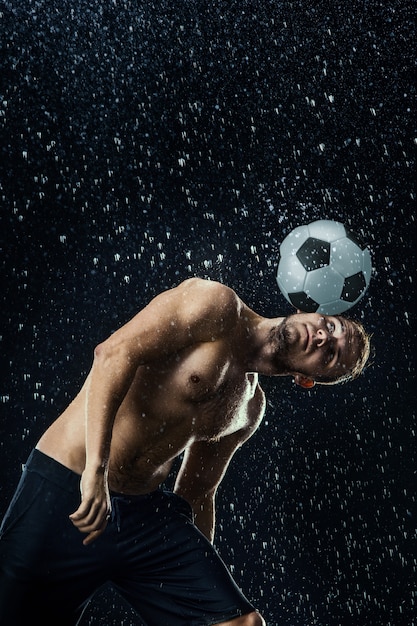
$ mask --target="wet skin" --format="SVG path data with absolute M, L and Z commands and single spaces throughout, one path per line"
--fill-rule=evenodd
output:
M 297 383 L 308 388 L 316 377 L 344 373 L 357 358 L 351 323 L 343 318 L 298 313 L 286 318 L 265 319 L 247 307 L 232 290 L 218 283 L 196 279 L 191 279 L 155 298 L 131 320 L 96 348 L 92 368 L 80 392 L 70 405 L 42 436 L 36 447 L 81 475 L 82 503 L 70 519 L 86 536 L 85 543 L 91 542 L 104 530 L 110 509 L 109 490 L 131 494 L 148 493 L 166 479 L 175 458 L 185 453 L 174 489 L 189 500 L 196 513 L 198 526 L 212 539 L 214 523 L 214 494 L 234 453 L 253 433 L 261 422 L 265 408 L 265 398 L 258 382 L 258 373 L 275 376 L 292 375 Z

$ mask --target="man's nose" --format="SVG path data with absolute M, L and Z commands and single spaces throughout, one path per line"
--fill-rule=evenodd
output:
M 329 334 L 326 328 L 319 328 L 316 332 L 316 343 L 317 347 L 321 347 L 321 346 L 326 344 L 329 339 Z

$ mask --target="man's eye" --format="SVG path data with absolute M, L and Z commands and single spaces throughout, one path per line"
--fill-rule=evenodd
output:
M 333 322 L 329 321 L 327 323 L 327 328 L 329 333 L 333 334 L 335 330 L 335 324 Z

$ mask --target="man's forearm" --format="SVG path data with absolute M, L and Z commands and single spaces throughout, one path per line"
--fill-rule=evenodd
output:
M 136 370 L 134 363 L 129 358 L 129 354 L 122 347 L 107 347 L 107 342 L 96 347 L 93 366 L 88 379 L 85 408 L 86 446 L 86 466 L 94 470 L 106 469 L 109 458 L 113 424 L 118 409 L 130 385 Z
M 215 512 L 214 495 L 208 494 L 191 503 L 194 514 L 194 523 L 205 536 L 213 543 L 215 526 Z

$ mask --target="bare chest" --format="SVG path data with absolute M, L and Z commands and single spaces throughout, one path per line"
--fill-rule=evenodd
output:
M 140 368 L 127 399 L 135 405 L 135 414 L 140 415 L 146 429 L 169 433 L 171 440 L 178 437 L 182 440 L 214 439 L 247 426 L 249 418 L 248 405 L 254 393 L 257 382 L 256 376 L 245 372 L 235 361 L 228 346 L 218 342 L 195 345 L 171 358 L 166 362 Z

